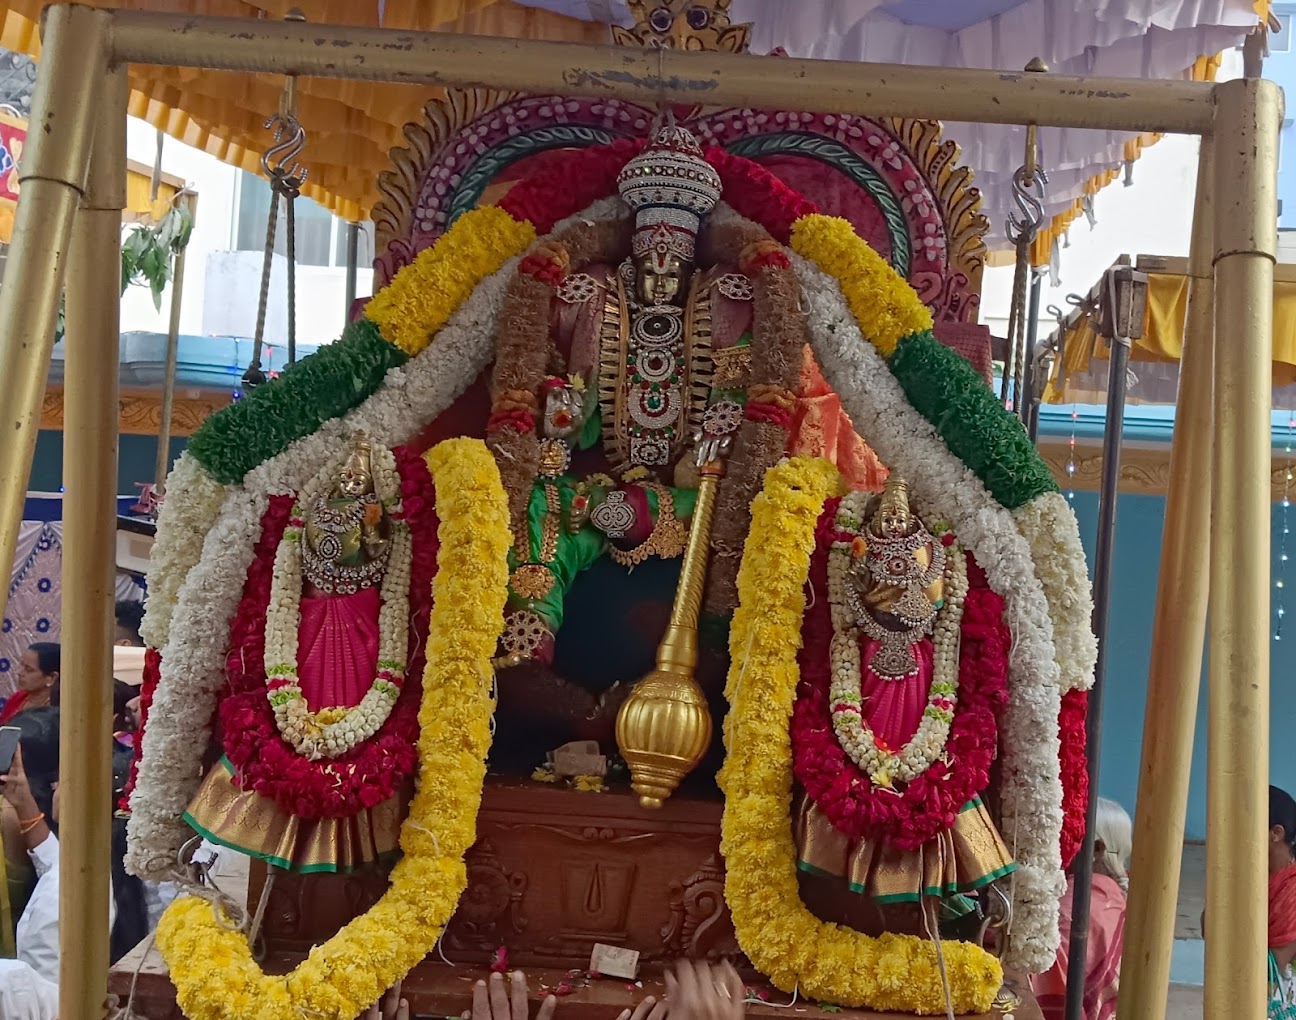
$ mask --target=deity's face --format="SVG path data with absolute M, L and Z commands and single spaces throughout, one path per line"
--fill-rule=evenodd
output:
M 875 522 L 875 528 L 880 535 L 887 538 L 896 539 L 908 536 L 912 529 L 912 518 L 907 508 L 899 502 L 884 501 L 877 511 Z
M 574 388 L 566 386 L 553 386 L 546 390 L 544 413 L 544 433 L 548 438 L 561 439 L 568 439 L 578 433 L 584 425 L 584 419 L 581 395 Z
M 373 483 L 371 471 L 367 460 L 359 454 L 350 457 L 338 478 L 336 492 L 341 495 L 353 498 L 359 498 L 373 491 Z
M 682 296 L 691 268 L 689 264 L 676 255 L 667 255 L 663 266 L 659 266 L 652 255 L 640 255 L 635 260 L 635 277 L 638 300 L 645 305 L 661 305 L 676 304 Z

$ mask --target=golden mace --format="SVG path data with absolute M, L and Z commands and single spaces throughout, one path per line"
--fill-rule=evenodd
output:
M 729 449 L 729 439 L 704 438 L 700 450 L 711 454 L 699 468 L 700 480 L 670 622 L 659 645 L 655 669 L 639 681 L 617 714 L 616 735 L 619 748 L 631 771 L 632 786 L 644 808 L 658 808 L 697 765 L 708 748 L 712 733 L 712 722 L 706 698 L 696 679 L 698 621 L 705 580 L 710 532 L 719 480 L 726 474 L 723 455 Z

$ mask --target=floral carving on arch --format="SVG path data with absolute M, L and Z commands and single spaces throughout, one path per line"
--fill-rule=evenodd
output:
M 704 142 L 760 162 L 827 212 L 845 217 L 908 280 L 941 323 L 972 323 L 976 318 L 987 226 L 970 170 L 958 165 L 958 145 L 941 137 L 941 126 L 934 122 L 744 109 L 688 112 L 681 120 Z M 381 287 L 470 208 L 496 200 L 550 152 L 647 137 L 656 113 L 647 107 L 614 99 L 581 99 L 457 89 L 426 104 L 422 122 L 405 127 L 409 147 L 392 151 L 393 168 L 379 177 L 380 200 L 373 213 L 376 231 L 375 288 Z

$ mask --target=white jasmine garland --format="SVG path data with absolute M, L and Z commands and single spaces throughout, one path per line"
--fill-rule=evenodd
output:
M 1007 966 L 1034 974 L 1051 966 L 1058 946 L 1058 902 L 1066 886 L 1060 860 L 1061 800 L 1058 723 L 1060 695 L 1049 605 L 1036 574 L 1030 550 L 1009 512 L 994 500 L 977 477 L 945 445 L 933 426 L 911 406 L 899 384 L 874 348 L 863 338 L 836 281 L 809 261 L 788 252 L 801 282 L 813 349 L 826 378 L 840 398 L 857 431 L 878 455 L 904 475 L 916 496 L 950 522 L 957 536 L 985 571 L 991 587 L 1005 599 L 1005 616 L 1014 638 L 1009 659 L 1009 701 L 1001 720 L 1003 777 L 1000 826 L 1019 866 L 1011 881 L 1014 915 L 1004 959 Z
M 179 587 L 165 640 L 149 643 L 162 649 L 161 677 L 142 752 L 128 831 L 127 870 L 143 878 L 162 876 L 174 867 L 178 852 L 193 832 L 180 818 L 202 782 L 202 758 L 211 738 L 217 691 L 223 686 L 228 636 L 271 495 L 295 494 L 327 464 L 345 438 L 360 430 L 389 448 L 407 442 L 452 405 L 492 360 L 496 321 L 519 259 L 511 259 L 482 281 L 422 352 L 401 367 L 390 370 L 379 390 L 344 417 L 332 419 L 248 473 L 240 484 L 227 487 L 218 514 L 192 534 L 202 553 Z M 555 232 L 581 220 L 598 221 L 623 218 L 627 210 L 620 198 L 609 198 L 556 225 Z M 179 522 L 199 517 L 186 506 L 199 497 L 185 498 L 178 491 L 164 503 L 159 529 L 170 514 Z M 209 491 L 209 478 L 196 491 Z
M 223 503 L 225 489 L 186 450 L 178 459 L 166 479 L 163 511 L 157 523 L 156 535 L 150 553 L 146 587 L 146 612 L 140 629 L 142 638 L 150 648 L 165 647 L 180 586 L 201 555 L 203 538 L 210 529 Z
M 345 709 L 328 707 L 311 712 L 299 681 L 297 658 L 303 584 L 304 517 L 318 500 L 326 496 L 352 451 L 344 447 L 300 493 L 276 553 L 265 623 L 265 660 L 267 692 L 279 731 L 296 752 L 311 760 L 340 757 L 374 735 L 387 719 L 404 685 L 408 636 L 411 535 L 401 512 L 399 476 L 391 450 L 375 443 L 371 455 L 375 495 L 390 517 L 392 530 L 388 558 L 380 591 L 379 630 L 375 680 L 357 705 Z
M 829 693 L 834 731 L 843 750 L 867 774 L 874 785 L 891 788 L 895 780 L 908 782 L 927 770 L 944 752 L 957 704 L 960 628 L 967 589 L 966 557 L 956 546 L 948 549 L 944 574 L 944 601 L 932 636 L 934 667 L 926 707 L 916 732 L 903 748 L 883 750 L 862 715 L 860 630 L 847 593 L 852 560 L 852 541 L 836 541 L 830 549 L 828 563 L 828 591 L 833 629 L 830 653 L 832 676 Z M 841 499 L 836 522 L 837 529 L 858 536 L 864 533 L 864 510 L 870 496 L 865 492 L 853 492 Z
M 1072 690 L 1089 690 L 1093 685 L 1097 654 L 1097 640 L 1092 629 L 1093 604 L 1091 586 L 1075 514 L 1065 497 L 1059 492 L 1047 492 L 1012 512 L 1019 529 L 1031 548 L 1035 570 L 1047 599 L 1054 628 L 1054 640 L 1063 694 Z

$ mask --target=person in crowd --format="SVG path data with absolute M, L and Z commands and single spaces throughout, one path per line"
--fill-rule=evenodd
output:
M 1099 797 L 1095 829 L 1094 860 L 1090 903 L 1087 968 L 1082 1013 L 1084 1020 L 1115 1020 L 1128 884 L 1128 862 L 1132 847 L 1132 821 L 1120 804 Z M 1067 888 L 1060 905 L 1060 924 L 1062 943 L 1053 966 L 1045 973 L 1031 978 L 1032 989 L 1045 1020 L 1062 1020 L 1065 1012 L 1066 982 L 1069 959 L 1068 946 L 1073 906 L 1074 876 L 1069 875 Z
M 114 645 L 126 647 L 144 647 L 145 643 L 141 637 L 140 630 L 145 611 L 143 603 L 137 600 L 122 600 L 115 603 L 115 624 Z
M 58 643 L 33 643 L 22 655 L 18 672 L 19 689 L 7 699 L 0 713 L 0 726 L 9 724 L 20 714 L 31 709 L 47 707 L 53 703 L 60 675 L 61 649 Z
M 139 701 L 137 688 L 119 679 L 113 679 L 113 716 L 114 754 L 118 746 L 124 747 L 129 751 L 133 749 L 135 735 L 139 725 L 138 713 Z
M 1268 871 L 1268 967 L 1270 1000 L 1268 1010 L 1269 1020 L 1288 1020 L 1296 1017 L 1296 979 L 1293 975 L 1292 963 L 1296 956 L 1296 800 L 1280 788 L 1270 785 L 1269 794 Z
M 58 1013 L 58 985 L 37 974 L 27 963 L 12 959 L 0 959 L 0 1017 L 4 1020 L 56 1020 Z

